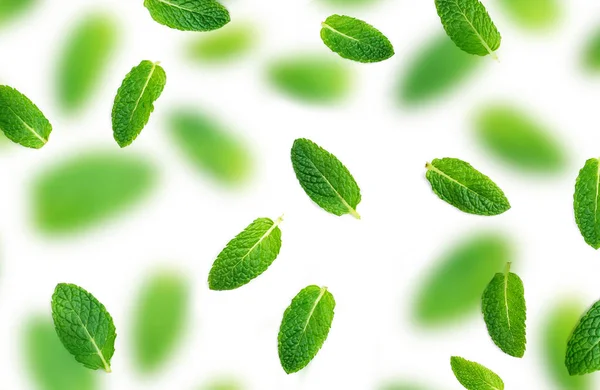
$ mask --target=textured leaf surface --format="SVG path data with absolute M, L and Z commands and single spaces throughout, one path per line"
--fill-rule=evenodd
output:
M 188 55 L 190 59 L 201 62 L 214 63 L 220 63 L 232 60 L 238 58 L 247 53 L 256 46 L 257 36 L 257 31 L 253 25 L 241 23 L 237 24 L 232 23 L 223 28 L 208 35 L 204 35 L 193 38 L 188 47 Z
M 190 293 L 187 278 L 174 272 L 163 271 L 152 276 L 143 286 L 136 309 L 132 334 L 134 345 L 133 351 L 137 366 L 141 371 L 146 373 L 158 371 L 173 354 L 184 333 L 186 322 L 189 317 L 189 298 Z
M 480 364 L 475 362 L 469 361 L 461 357 L 453 356 L 451 359 L 451 367 L 458 381 L 468 390 L 504 390 L 504 384 L 501 378 L 492 371 Z
M 34 6 L 39 3 L 39 0 L 0 0 L 0 26 L 1 26 L 12 20 L 25 12 L 30 9 Z
M 309 364 L 321 348 L 327 337 L 334 317 L 335 300 L 326 287 L 311 285 L 300 291 L 293 299 L 290 306 L 285 310 L 279 332 L 278 339 L 278 348 L 280 361 L 285 372 L 289 374 L 299 371 Z
M 499 48 L 501 41 L 501 36 L 482 3 L 478 0 L 435 0 L 435 4 L 443 26 L 447 34 L 458 47 L 467 53 L 482 56 L 490 54 L 495 57 L 494 51 Z
M 322 23 L 321 36 L 324 43 L 334 52 L 344 58 L 360 62 L 367 63 L 379 62 L 388 59 L 394 55 L 394 50 L 392 45 L 388 39 L 377 29 L 365 22 L 351 17 L 339 15 L 331 15 Z
M 35 316 L 28 320 L 24 329 L 24 339 L 26 360 L 30 377 L 35 382 L 37 390 L 95 390 L 99 388 L 94 374 L 75 361 L 62 345 L 51 321 L 46 317 Z
M 561 12 L 560 2 L 557 0 L 530 0 L 526 1 L 516 0 L 500 0 L 499 2 L 503 7 L 508 15 L 513 19 L 513 21 L 522 27 L 533 30 L 545 29 L 554 26 L 558 20 Z
M 144 5 L 149 11 L 151 16 L 156 22 L 174 29 L 185 31 L 211 31 L 222 27 L 230 21 L 230 15 L 226 8 L 218 2 L 213 0 L 144 0 Z
M 38 149 L 42 147 L 48 142 L 49 136 L 52 130 L 52 126 L 37 106 L 24 95 L 15 89 L 8 86 L 0 86 L 0 128 L 9 139 L 26 147 Z
M 595 73 L 600 72 L 600 28 L 597 28 L 589 38 L 584 48 L 582 62 L 584 67 L 589 71 Z
M 66 233 L 90 227 L 124 211 L 146 195 L 153 186 L 155 181 L 153 169 L 145 160 L 123 155 L 94 153 L 72 158 L 54 167 L 38 177 L 33 186 L 33 201 L 34 217 L 39 228 L 48 233 Z
M 112 318 L 104 306 L 90 293 L 76 285 L 62 283 L 57 285 L 52 298 L 52 315 L 56 331 L 64 347 L 81 363 L 86 367 L 94 370 L 101 369 L 111 373 L 110 361 L 115 351 L 114 346 L 116 335 L 116 330 Z
M 502 190 L 488 177 L 475 169 L 468 163 L 455 158 L 443 158 L 434 160 L 426 165 L 427 170 L 426 177 L 431 184 L 433 190 L 441 199 L 454 206 L 462 211 L 473 214 L 490 216 L 500 214 L 510 209 L 510 205 Z
M 526 307 L 523 284 L 520 278 L 515 274 L 510 272 L 509 265 L 505 273 L 497 273 L 493 278 L 484 291 L 482 298 L 482 310 L 484 319 L 489 333 L 493 341 L 503 352 L 514 357 L 523 357 L 526 346 Z
M 154 102 L 159 98 L 166 84 L 166 75 L 164 69 L 157 64 L 144 60 L 137 66 L 133 68 L 125 78 L 116 95 L 112 112 L 112 122 L 114 138 L 121 148 L 129 145 L 135 140 L 149 120 L 150 115 L 154 109 Z
M 565 364 L 570 375 L 580 375 L 594 372 L 600 370 L 600 300 L 590 308 L 584 316 L 580 318 L 568 341 L 565 360 Z
M 309 197 L 323 209 L 335 215 L 351 214 L 356 218 L 360 218 L 355 208 L 360 202 L 361 196 L 359 187 L 346 167 L 333 155 L 309 140 L 305 139 L 296 139 L 292 147 L 291 156 L 293 167 L 300 184 Z
M 584 166 L 580 171 L 576 180 L 574 198 L 574 209 L 575 219 L 581 233 L 586 243 L 587 243 L 595 249 L 600 249 L 600 207 L 598 207 L 600 202 L 600 174 L 600 161 L 596 158 L 592 158 L 587 160 Z
M 278 219 L 274 222 L 268 218 L 258 218 L 249 225 L 239 234 L 229 242 L 214 262 L 209 274 L 209 288 L 213 290 L 231 290 L 243 286 L 266 271 L 277 257 L 281 247 L 281 231 L 278 226 L 283 219 Z

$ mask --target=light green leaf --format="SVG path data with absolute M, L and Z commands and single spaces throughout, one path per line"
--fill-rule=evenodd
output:
M 378 30 L 364 21 L 347 16 L 337 15 L 331 15 L 322 23 L 321 36 L 324 43 L 334 52 L 344 58 L 364 63 L 380 62 L 394 56 L 394 50 L 392 45 L 388 39 Z
M 600 162 L 598 158 L 593 158 L 587 160 L 584 166 L 580 171 L 576 180 L 574 196 L 574 209 L 575 219 L 581 233 L 586 243 L 596 249 L 600 249 L 600 207 L 598 207 L 600 202 Z
M 285 310 L 279 332 L 278 339 L 278 348 L 280 361 L 285 372 L 289 374 L 297 372 L 304 368 L 316 355 L 327 338 L 334 316 L 335 301 L 332 294 L 326 288 L 312 285 L 300 291 L 293 299 L 290 306 Z
M 597 301 L 580 319 L 569 338 L 566 351 L 565 364 L 570 375 L 581 375 L 594 372 L 600 370 L 600 301 Z
M 252 48 L 256 46 L 257 36 L 257 32 L 253 25 L 246 23 L 240 23 L 236 24 L 232 23 L 219 30 L 207 35 L 200 35 L 193 38 L 189 43 L 187 49 L 188 57 L 194 61 L 210 63 L 221 63 L 229 61 L 248 53 Z
M 33 185 L 33 209 L 36 222 L 39 228 L 48 233 L 66 233 L 88 228 L 124 211 L 146 195 L 155 183 L 154 170 L 145 160 L 123 155 L 117 155 L 110 153 L 94 153 L 72 158 L 39 175 Z
M 384 385 L 380 387 L 378 387 L 378 390 L 426 390 L 427 388 L 422 386 L 415 383 L 409 382 L 395 381 L 393 382 L 389 382 Z
M 291 156 L 293 167 L 300 184 L 308 196 L 323 209 L 338 216 L 346 214 L 350 214 L 356 218 L 361 219 L 356 209 L 361 200 L 360 190 L 356 182 L 348 170 L 334 155 L 307 139 L 296 139 L 292 147 Z
M 597 28 L 589 38 L 584 48 L 582 58 L 582 63 L 585 69 L 591 72 L 595 73 L 600 72 L 600 28 Z
M 145 60 L 129 72 L 117 92 L 114 103 L 112 113 L 112 125 L 114 138 L 121 148 L 129 145 L 135 140 L 149 120 L 150 115 L 154 109 L 154 103 L 160 96 L 166 84 L 166 74 L 162 67 L 156 63 Z
M 482 300 L 482 313 L 489 333 L 493 341 L 502 351 L 511 356 L 520 358 L 524 355 L 526 347 L 526 307 L 523 284 L 520 278 L 515 274 L 510 272 L 510 262 L 507 265 L 505 273 L 497 273 L 490 282 L 483 293 Z
M 200 388 L 202 390 L 243 390 L 244 386 L 237 380 L 233 378 L 226 378 L 225 377 L 221 378 L 215 379 Z
M 149 11 L 151 16 L 156 22 L 174 29 L 185 31 L 211 31 L 222 27 L 230 21 L 230 16 L 228 10 L 218 2 L 214 0 L 144 0 L 144 5 Z
M 4 86 L 0 85 L 0 128 L 8 138 L 14 142 L 26 147 L 38 149 L 44 146 L 48 141 L 52 128 L 48 120 L 36 105 L 24 95 L 15 89 L 8 86 Z
M 514 22 L 524 28 L 535 30 L 545 29 L 554 26 L 558 20 L 561 12 L 561 8 L 558 0 L 529 0 L 525 1 L 519 0 L 499 0 L 499 2 L 504 8 L 508 15 L 512 18 Z
M 60 283 L 56 287 L 51 301 L 52 315 L 56 331 L 64 347 L 81 363 L 86 367 L 94 370 L 101 369 L 111 373 L 110 361 L 115 351 L 114 346 L 116 335 L 116 330 L 112 318 L 104 306 L 91 294 L 82 288 L 73 284 Z
M 510 205 L 502 190 L 488 177 L 475 169 L 468 163 L 455 158 L 434 159 L 431 163 L 426 164 L 427 171 L 425 176 L 431 185 L 433 190 L 441 199 L 454 206 L 462 211 L 473 214 L 489 216 L 501 214 L 510 209 Z
M 499 48 L 501 41 L 501 36 L 482 3 L 478 0 L 435 0 L 437 11 L 446 32 L 455 44 L 462 50 L 470 54 L 482 56 L 490 54 L 492 57 L 497 58 L 494 52 Z
M 461 357 L 453 356 L 451 359 L 451 366 L 454 374 L 458 381 L 468 390 L 504 390 L 504 384 L 501 378 L 491 370 L 475 362 L 469 361 Z
M 0 0 L 0 26 L 2 26 L 21 15 L 39 3 L 39 0 Z

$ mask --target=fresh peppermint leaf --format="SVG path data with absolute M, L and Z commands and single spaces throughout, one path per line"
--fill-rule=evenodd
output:
M 297 372 L 304 368 L 316 355 L 321 348 L 328 335 L 334 315 L 335 301 L 332 294 L 326 288 L 312 285 L 300 291 L 293 299 L 290 306 L 285 310 L 279 332 L 278 339 L 278 348 L 280 361 L 285 372 L 289 374 Z
M 133 329 L 134 355 L 137 366 L 141 371 L 147 373 L 154 372 L 161 368 L 172 355 L 185 331 L 185 325 L 189 315 L 189 302 L 190 294 L 188 281 L 184 276 L 172 271 L 163 271 L 154 275 L 148 280 L 144 284 L 136 306 Z
M 156 63 L 144 60 L 137 66 L 133 68 L 125 78 L 116 95 L 112 112 L 112 122 L 114 138 L 121 148 L 130 145 L 136 138 L 147 123 L 151 114 L 154 109 L 154 102 L 159 98 L 166 84 L 166 74 L 162 67 Z
M 215 261 L 210 271 L 208 281 L 210 290 L 231 290 L 241 287 L 260 275 L 273 263 L 279 253 L 281 246 L 281 231 L 278 226 L 282 220 L 281 216 L 274 222 L 268 218 L 259 218 L 254 221 L 226 245 Z
M 435 0 L 437 11 L 446 32 L 455 44 L 462 50 L 470 54 L 482 56 L 490 54 L 493 58 L 497 58 L 494 52 L 499 48 L 501 41 L 501 36 L 482 3 L 478 0 Z
M 515 274 L 510 272 L 510 263 L 507 263 L 506 271 L 503 273 L 497 273 L 490 282 L 483 293 L 482 300 L 482 310 L 484 319 L 489 333 L 493 341 L 502 351 L 511 356 L 520 358 L 524 356 L 526 345 L 526 308 L 523 283 L 519 277 Z
M 600 249 L 600 207 L 598 207 L 600 200 L 600 195 L 599 191 L 600 185 L 600 162 L 598 158 L 593 158 L 587 160 L 584 166 L 580 171 L 576 180 L 574 198 L 574 209 L 575 219 L 581 233 L 586 243 L 596 249 Z
M 230 16 L 228 10 L 218 2 L 214 0 L 144 0 L 144 5 L 149 11 L 151 16 L 156 22 L 174 29 L 185 31 L 211 31 L 222 27 L 230 21 Z
M 360 189 L 348 170 L 334 155 L 307 139 L 296 139 L 292 147 L 291 156 L 293 167 L 300 184 L 308 196 L 323 209 L 333 214 L 340 216 L 346 214 L 350 214 L 360 220 L 360 215 L 356 212 L 356 207 L 361 201 Z
M 14 142 L 26 147 L 38 149 L 44 146 L 48 141 L 52 128 L 48 120 L 35 104 L 17 90 L 8 86 L 0 85 L 0 128 L 8 138 Z
M 559 18 L 561 11 L 558 0 L 530 0 L 526 1 L 514 0 L 499 0 L 498 2 L 503 6 L 506 12 L 513 20 L 517 24 L 524 28 L 532 30 L 539 30 L 546 29 L 555 25 Z
M 392 45 L 388 39 L 378 30 L 364 21 L 347 16 L 337 15 L 331 15 L 322 23 L 321 36 L 324 43 L 334 52 L 344 58 L 364 63 L 380 62 L 394 56 L 394 50 Z
M 21 15 L 32 8 L 40 2 L 37 0 L 0 0 L 0 26 L 5 25 L 5 24 Z
M 565 364 L 570 375 L 581 375 L 594 372 L 600 370 L 600 301 L 598 301 L 581 317 L 569 338 L 566 351 Z
M 427 171 L 425 176 L 430 183 L 434 192 L 441 199 L 454 206 L 462 211 L 473 214 L 489 216 L 501 214 L 510 209 L 510 205 L 502 190 L 488 177 L 475 169 L 468 163 L 455 158 L 441 158 L 426 164 Z
M 58 66 L 57 81 L 57 97 L 62 108 L 68 111 L 73 111 L 79 109 L 87 102 L 94 91 L 101 83 L 103 74 L 114 51 L 117 41 L 117 28 L 116 23 L 110 15 L 100 14 L 91 14 L 83 19 L 71 32 L 61 55 Z
M 223 28 L 208 35 L 199 35 L 189 42 L 187 49 L 188 57 L 195 61 L 209 63 L 221 63 L 233 60 L 247 53 L 256 45 L 257 37 L 257 31 L 253 25 L 246 23 L 240 23 L 236 24 L 232 23 Z
M 504 390 L 504 384 L 501 378 L 491 370 L 475 362 L 469 361 L 461 357 L 455 356 L 451 356 L 451 365 L 453 373 L 459 382 L 468 390 Z
M 582 62 L 585 69 L 593 73 L 596 73 L 600 72 L 600 28 L 597 28 L 590 37 L 584 48 Z
M 115 351 L 114 346 L 116 335 L 116 330 L 112 318 L 104 306 L 91 294 L 82 288 L 73 284 L 60 283 L 56 287 L 51 301 L 52 315 L 56 331 L 64 347 L 81 363 L 86 367 L 94 370 L 102 369 L 109 373 L 111 372 L 110 361 Z

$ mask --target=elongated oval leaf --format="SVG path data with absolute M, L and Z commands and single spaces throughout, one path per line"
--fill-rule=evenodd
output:
M 188 57 L 194 61 L 210 63 L 220 63 L 227 62 L 240 57 L 247 53 L 256 45 L 257 37 L 257 31 L 255 27 L 248 23 L 232 23 L 223 28 L 208 35 L 201 35 L 193 38 L 189 43 L 187 49 Z
M 504 390 L 504 384 L 501 378 L 492 371 L 480 364 L 475 362 L 469 361 L 461 357 L 453 356 L 451 359 L 451 366 L 454 374 L 458 381 L 468 390 Z
M 594 372 L 600 370 L 600 301 L 598 301 L 581 317 L 569 338 L 566 351 L 565 364 L 570 375 L 581 375 Z
M 121 148 L 130 145 L 137 137 L 148 121 L 150 116 L 154 109 L 154 102 L 159 98 L 166 84 L 166 74 L 162 67 L 156 63 L 144 60 L 137 66 L 133 68 L 125 78 L 116 95 L 112 112 L 112 125 L 114 138 Z
M 42 147 L 47 143 L 52 130 L 52 126 L 37 106 L 24 95 L 15 89 L 8 86 L 4 86 L 0 85 L 0 128 L 9 139 L 26 147 L 38 149 Z
M 489 333 L 493 341 L 503 352 L 514 357 L 523 357 L 526 346 L 526 308 L 523 283 L 519 277 L 510 271 L 510 264 L 509 262 L 505 273 L 497 273 L 490 282 L 484 291 L 482 298 L 482 310 L 484 319 Z
M 178 273 L 170 271 L 163 271 L 154 275 L 145 282 L 137 302 L 133 328 L 134 355 L 137 366 L 140 371 L 147 373 L 156 371 L 162 367 L 174 352 L 185 331 L 185 325 L 189 315 L 189 298 L 190 293 L 187 279 Z
M 549 28 L 554 26 L 558 20 L 561 12 L 559 0 L 530 0 L 526 1 L 514 0 L 500 0 L 499 3 L 503 6 L 507 13 L 513 20 L 517 24 L 524 28 L 532 30 L 539 30 Z
M 285 310 L 279 332 L 278 339 L 278 348 L 280 361 L 285 372 L 289 374 L 299 371 L 311 362 L 321 348 L 327 337 L 334 317 L 335 300 L 326 287 L 311 285 L 300 291 L 293 299 L 290 306 Z
M 581 233 L 586 243 L 596 249 L 600 249 L 600 207 L 598 207 L 600 202 L 600 161 L 597 157 L 587 160 L 584 166 L 580 171 L 576 180 L 574 196 L 574 209 L 575 219 Z
M 151 16 L 156 22 L 174 29 L 185 31 L 211 31 L 222 27 L 230 21 L 230 15 L 226 8 L 218 2 L 214 0 L 144 0 L 144 5 L 149 11 Z
M 475 169 L 468 163 L 455 158 L 441 158 L 426 164 L 427 171 L 425 176 L 430 183 L 434 192 L 443 200 L 462 211 L 473 214 L 489 216 L 500 214 L 510 209 L 510 205 L 502 190 L 488 177 Z
M 64 347 L 81 363 L 86 367 L 94 370 L 101 369 L 111 373 L 110 361 L 115 351 L 114 346 L 116 335 L 116 330 L 112 318 L 104 306 L 91 294 L 82 288 L 73 284 L 60 283 L 56 287 L 51 301 L 52 315 L 56 331 Z
M 321 36 L 324 43 L 334 52 L 344 58 L 360 62 L 367 63 L 379 62 L 388 59 L 394 55 L 394 50 L 392 45 L 388 39 L 378 30 L 364 21 L 347 16 L 337 15 L 331 15 L 322 23 Z
M 501 36 L 482 3 L 478 0 L 435 0 L 435 4 L 442 23 L 445 30 L 448 35 L 460 49 L 470 54 L 484 56 L 489 54 L 495 57 L 494 52 L 499 48 L 501 41 Z

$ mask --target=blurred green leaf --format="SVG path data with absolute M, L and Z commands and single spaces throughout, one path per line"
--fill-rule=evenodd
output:
M 333 6 L 348 6 L 352 7 L 359 6 L 363 6 L 372 5 L 381 2 L 381 0 L 321 0 L 325 3 L 327 3 Z
M 144 372 L 154 372 L 161 368 L 175 350 L 185 331 L 186 323 L 189 317 L 189 286 L 186 278 L 176 273 L 163 271 L 152 276 L 143 287 L 135 310 L 133 331 L 134 351 L 135 358 L 138 368 Z
M 541 172 L 556 172 L 564 168 L 566 157 L 560 144 L 553 138 L 551 133 L 520 109 L 506 105 L 496 104 L 483 108 L 475 119 L 476 136 L 483 146 L 492 154 L 513 167 L 524 171 Z
M 61 343 L 58 337 L 50 318 L 34 316 L 28 320 L 24 329 L 24 339 L 27 365 L 31 378 L 36 384 L 36 388 L 40 390 L 94 390 L 99 387 L 96 380 L 97 376 L 91 371 L 79 364 L 66 350 Z
M 224 130 L 220 124 L 208 116 L 194 110 L 179 109 L 171 113 L 169 120 L 169 127 L 172 138 L 183 154 L 199 169 L 208 173 L 213 177 L 225 184 L 237 184 L 246 179 L 251 171 L 251 157 L 244 144 L 233 135 Z
M 281 92 L 288 96 L 298 100 L 313 103 L 330 103 L 339 101 L 348 95 L 350 87 L 350 72 L 341 59 L 309 55 L 304 56 L 293 56 L 277 60 L 268 68 L 268 76 L 272 85 Z
M 459 49 L 447 36 L 437 36 L 427 44 L 411 63 L 403 77 L 398 88 L 398 99 L 408 104 L 424 103 L 450 92 L 457 87 L 471 75 L 482 62 L 480 58 L 468 54 Z
M 505 10 L 515 23 L 524 28 L 533 30 L 546 29 L 554 26 L 559 19 L 561 8 L 558 0 L 498 0 Z
M 395 381 L 396 382 L 391 382 L 387 383 L 379 388 L 379 390 L 425 390 L 426 388 L 420 385 L 414 384 L 414 383 Z
M 216 379 L 201 387 L 201 390 L 243 390 L 244 388 L 238 381 L 234 379 L 224 378 Z
M 600 27 L 594 31 L 594 32 L 590 37 L 584 49 L 582 62 L 584 67 L 589 71 L 594 72 L 600 72 Z
M 0 26 L 24 13 L 35 5 L 40 2 L 37 0 L 0 0 Z
M 77 156 L 52 167 L 36 178 L 33 187 L 32 199 L 35 221 L 40 229 L 48 233 L 66 233 L 88 228 L 124 211 L 145 196 L 155 184 L 155 170 L 146 160 L 131 155 L 94 152 L 86 155 Z
M 197 35 L 189 42 L 188 51 L 188 56 L 193 60 L 204 62 L 219 63 L 228 61 L 240 57 L 248 52 L 256 45 L 257 35 L 256 31 L 253 26 L 246 24 L 236 24 L 232 23 L 208 35 Z
M 110 15 L 102 14 L 91 14 L 82 19 L 74 29 L 69 34 L 60 56 L 57 71 L 57 99 L 64 110 L 71 111 L 81 108 L 89 99 L 96 87 L 100 85 L 109 62 L 117 44 L 118 32 L 116 21 Z
M 430 272 L 427 278 L 421 283 L 414 306 L 414 314 L 419 323 L 434 326 L 456 321 L 476 312 L 480 305 L 481 297 L 486 286 L 494 276 L 498 269 L 502 269 L 505 264 L 511 261 L 511 249 L 508 240 L 500 234 L 487 233 L 474 235 L 451 250 Z

